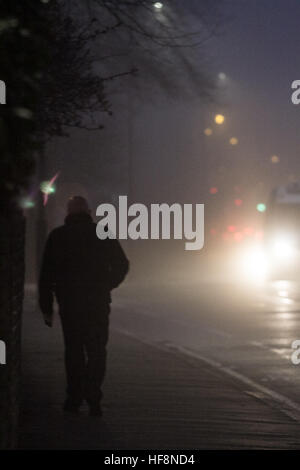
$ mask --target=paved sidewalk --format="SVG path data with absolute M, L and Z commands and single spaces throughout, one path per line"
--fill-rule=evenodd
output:
M 25 449 L 180 449 L 287 449 L 300 447 L 299 427 L 296 422 L 247 393 L 240 385 L 201 362 L 188 359 L 183 356 L 163 351 L 127 336 L 117 331 L 112 331 L 109 349 L 108 372 L 104 390 L 104 415 L 102 419 L 88 417 L 86 408 L 77 416 L 64 415 L 61 408 L 64 398 L 64 380 L 62 336 L 58 322 L 52 330 L 45 327 L 33 305 L 26 301 L 24 319 L 23 394 L 23 409 L 21 419 L 20 448 Z

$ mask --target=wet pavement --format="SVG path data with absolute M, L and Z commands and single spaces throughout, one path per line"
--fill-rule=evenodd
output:
M 204 315 L 198 315 L 198 324 L 193 315 L 192 303 L 186 317 L 180 313 L 180 302 L 175 309 L 169 293 L 169 303 L 155 295 L 150 300 L 140 286 L 139 294 L 134 297 L 130 286 L 125 286 L 115 297 L 111 325 L 111 338 L 109 346 L 108 372 L 104 387 L 103 418 L 90 418 L 85 407 L 78 415 L 67 415 L 62 412 L 65 382 L 64 375 L 62 337 L 58 320 L 52 330 L 45 327 L 36 308 L 33 292 L 28 294 L 25 303 L 23 338 L 23 398 L 21 419 L 20 448 L 25 449 L 237 449 L 299 449 L 300 439 L 298 431 L 300 414 L 295 401 L 291 400 L 275 387 L 276 380 L 269 386 L 269 381 L 259 381 L 253 371 L 260 368 L 265 362 L 265 377 L 271 374 L 271 361 L 288 361 L 268 349 L 266 354 L 261 346 L 250 345 L 253 336 L 248 328 L 248 344 L 244 344 L 241 337 L 235 339 L 233 330 L 229 333 L 217 327 L 212 319 L 209 327 Z M 203 294 L 201 313 L 205 307 L 205 295 Z M 290 368 L 295 374 L 295 368 L 288 362 Z M 198 347 L 194 344 L 198 335 Z M 268 364 L 268 354 L 272 358 Z

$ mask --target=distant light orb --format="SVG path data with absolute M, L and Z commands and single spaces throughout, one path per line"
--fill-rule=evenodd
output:
M 55 192 L 55 187 L 49 181 L 45 181 L 40 184 L 40 188 L 41 192 L 47 195 L 51 194 Z
M 271 158 L 271 162 L 274 164 L 275 164 L 279 163 L 280 159 L 277 155 L 273 155 Z
M 234 203 L 237 207 L 240 207 L 243 203 L 242 199 L 236 199 L 235 198 Z
M 252 227 L 245 227 L 244 230 L 245 235 L 249 236 L 253 235 L 254 231 L 254 228 Z
M 225 118 L 224 115 L 220 114 L 216 114 L 214 119 L 216 124 L 220 125 L 224 123 Z
M 232 137 L 229 139 L 229 143 L 234 146 L 238 144 L 238 139 L 236 137 Z
M 262 213 L 266 211 L 266 205 L 263 203 L 258 203 L 256 207 L 257 211 Z
M 225 81 L 227 77 L 225 73 L 224 72 L 220 72 L 218 75 L 219 80 L 224 81 Z
M 160 10 L 163 8 L 163 3 L 159 2 L 155 2 L 153 6 L 154 6 L 155 9 Z
M 204 130 L 204 134 L 207 136 L 208 136 L 212 135 L 213 132 L 211 128 L 207 128 Z
M 209 191 L 211 195 L 212 194 L 217 194 L 218 192 L 218 188 L 216 187 L 211 187 Z
M 233 236 L 234 236 L 234 240 L 237 242 L 243 241 L 242 240 L 243 238 L 243 234 L 240 232 L 235 232 Z
M 23 198 L 22 200 L 21 198 L 20 204 L 21 208 L 26 209 L 30 209 L 34 207 L 35 205 L 34 201 L 33 201 L 29 198 Z

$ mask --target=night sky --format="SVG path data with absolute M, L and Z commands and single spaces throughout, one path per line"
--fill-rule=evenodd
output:
M 236 197 L 240 197 L 245 201 L 244 208 L 251 210 L 259 200 L 266 200 L 272 187 L 300 177 L 298 124 L 300 108 L 291 103 L 291 82 L 300 78 L 298 63 L 298 52 L 300 48 L 299 24 L 300 4 L 297 0 L 278 0 L 242 1 L 224 2 L 224 22 L 221 33 L 207 44 L 205 51 L 208 66 L 215 77 L 222 71 L 228 78 L 216 94 L 214 103 L 208 104 L 197 99 L 180 97 L 176 100 L 165 97 L 163 91 L 153 99 L 142 100 L 135 98 L 131 110 L 132 154 L 132 197 L 134 201 L 157 202 L 205 202 L 213 218 L 218 216 L 216 211 L 220 204 L 210 205 L 209 187 L 218 186 L 219 194 L 227 205 Z M 128 121 L 127 95 L 113 100 L 114 117 L 104 119 L 105 129 L 96 134 L 82 131 L 73 132 L 70 139 L 58 139 L 49 146 L 50 159 L 49 172 L 50 176 L 61 168 L 59 185 L 62 198 L 56 198 L 56 205 L 61 207 L 62 202 L 69 190 L 83 192 L 90 198 L 94 207 L 104 200 L 111 200 L 119 194 L 126 194 L 128 189 Z M 223 126 L 217 127 L 213 121 L 215 112 L 222 112 L 226 118 Z M 227 141 L 234 136 L 240 141 L 236 147 L 231 146 Z M 213 135 L 207 138 L 203 133 L 206 127 L 213 128 Z M 278 155 L 281 161 L 275 166 L 270 160 L 272 155 Z M 56 206 L 54 212 L 60 213 Z
M 254 1 L 232 1 L 232 19 L 225 31 L 223 37 L 218 39 L 216 50 L 211 51 L 215 55 L 220 67 L 230 77 L 228 101 L 231 108 L 230 113 L 232 117 L 230 124 L 240 137 L 241 145 L 249 158 L 264 161 L 267 165 L 268 157 L 274 154 L 280 155 L 282 169 L 286 172 L 300 176 L 299 171 L 298 155 L 300 150 L 300 144 L 298 136 L 299 116 L 300 108 L 291 104 L 291 82 L 300 77 L 299 62 L 300 43 L 299 28 L 300 2 L 294 0 Z

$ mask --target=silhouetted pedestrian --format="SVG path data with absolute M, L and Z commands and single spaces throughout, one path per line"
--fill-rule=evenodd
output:
M 87 201 L 82 196 L 73 196 L 68 203 L 68 214 L 65 219 L 65 224 L 53 230 L 48 237 L 43 258 L 39 282 L 39 301 L 46 325 L 52 326 L 54 294 L 58 302 L 65 343 L 65 362 L 67 378 L 67 396 L 64 406 L 65 411 L 76 412 L 85 398 L 89 406 L 91 415 L 101 415 L 101 401 L 102 393 L 101 388 L 105 374 L 106 364 L 106 347 L 108 339 L 109 317 L 111 298 L 110 291 L 123 281 L 128 271 L 129 263 L 118 241 L 114 239 L 99 240 L 96 236 L 96 225 L 92 219 Z

